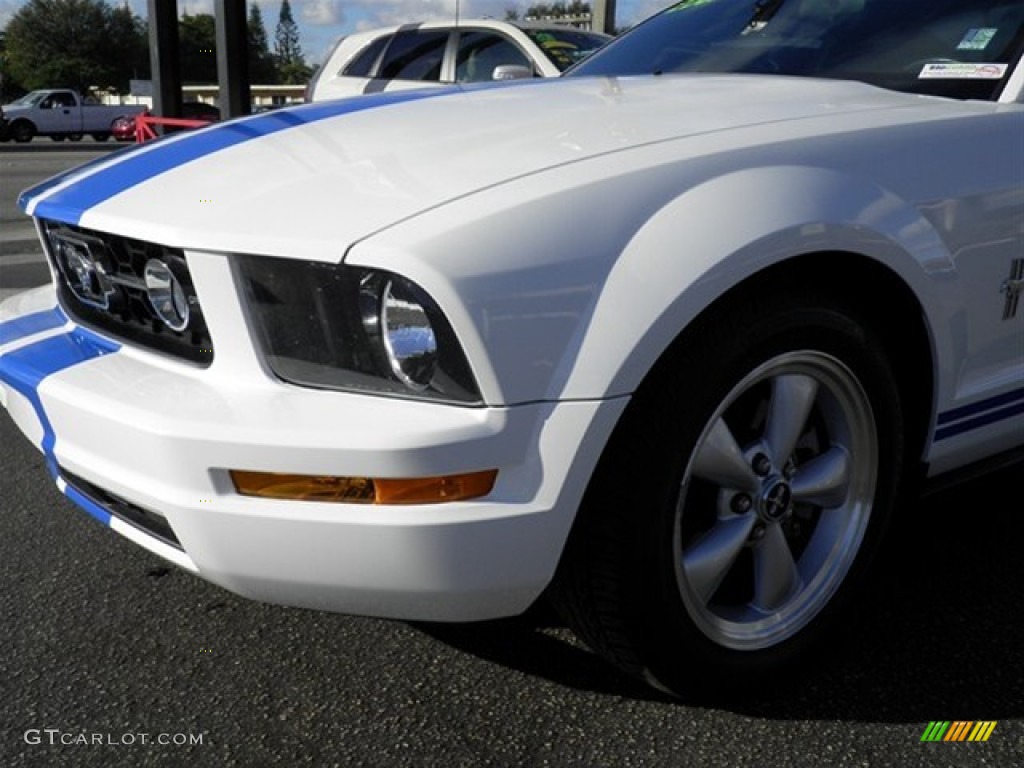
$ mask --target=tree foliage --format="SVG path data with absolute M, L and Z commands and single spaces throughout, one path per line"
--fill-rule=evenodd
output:
M 18 97 L 24 93 L 24 89 L 19 86 L 14 80 L 9 71 L 8 59 L 6 49 L 6 34 L 5 30 L 0 30 L 0 104 L 8 102 Z
M 70 87 L 85 93 L 91 86 L 127 91 L 129 78 L 148 76 L 148 61 L 144 23 L 127 8 L 113 8 L 100 0 L 31 0 L 14 14 L 5 29 L 6 72 L 16 84 L 26 89 Z
M 281 82 L 287 84 L 298 84 L 308 81 L 311 71 L 310 67 L 306 64 L 299 39 L 298 27 L 293 17 L 289 0 L 283 0 L 279 13 L 279 17 L 275 32 L 275 57 Z
M 268 38 L 260 6 L 253 2 L 249 7 L 248 26 L 249 75 L 251 84 L 275 84 L 278 80 L 277 70 L 274 58 L 270 51 Z
M 184 14 L 179 21 L 179 50 L 182 84 L 209 84 L 218 82 L 216 51 L 216 21 L 214 16 L 209 14 L 198 14 L 194 15 Z
M 557 17 L 564 16 L 577 16 L 591 13 L 591 6 L 589 2 L 584 2 L 581 0 L 573 0 L 569 2 L 540 3 L 529 6 L 524 17 L 531 18 Z
M 147 22 L 134 15 L 126 4 L 114 7 L 105 0 L 28 0 L 0 32 L 0 97 L 5 102 L 31 89 L 69 87 L 85 92 L 94 87 L 128 92 L 128 80 L 149 78 L 150 74 Z M 290 2 L 284 0 L 275 32 L 274 49 L 271 53 L 260 5 L 250 2 L 248 20 L 249 68 L 250 82 L 302 84 L 309 80 L 311 68 L 306 64 Z M 214 15 L 184 13 L 179 20 L 179 50 L 182 82 L 189 84 L 217 83 L 216 24 Z

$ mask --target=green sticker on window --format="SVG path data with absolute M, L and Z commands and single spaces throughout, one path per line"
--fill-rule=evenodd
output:
M 957 47 L 957 50 L 984 50 L 995 36 L 997 33 L 997 28 L 973 28 L 969 29 Z

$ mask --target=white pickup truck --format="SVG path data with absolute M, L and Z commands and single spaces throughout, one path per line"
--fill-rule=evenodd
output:
M 77 141 L 85 134 L 90 134 L 95 140 L 104 141 L 109 138 L 112 123 L 121 117 L 138 114 L 145 109 L 145 105 L 102 105 L 69 89 L 35 90 L 5 106 L 0 112 L 3 116 L 0 128 L 0 140 L 12 139 L 17 142 L 27 142 L 37 135 L 46 135 L 57 141 L 65 139 Z

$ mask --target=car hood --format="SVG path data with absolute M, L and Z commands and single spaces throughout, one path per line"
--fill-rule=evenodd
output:
M 422 89 L 314 104 L 230 121 L 126 150 L 50 180 L 21 194 L 20 205 L 32 215 L 182 248 L 272 255 L 337 262 L 351 243 L 402 220 L 452 200 L 517 178 L 612 152 L 702 134 L 784 121 L 830 116 L 840 126 L 844 114 L 921 104 L 920 97 L 884 91 L 860 83 L 759 76 L 703 76 L 560 79 L 497 87 Z

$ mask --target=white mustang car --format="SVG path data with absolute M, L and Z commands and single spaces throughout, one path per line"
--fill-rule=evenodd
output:
M 9 299 L 0 310 L 2 401 L 69 499 L 137 544 L 229 590 L 259 600 L 404 619 L 465 621 L 518 614 L 546 593 L 589 645 L 633 674 L 674 692 L 758 681 L 800 662 L 826 632 L 842 626 L 905 490 L 1021 457 L 1024 440 L 1024 5 L 1016 0 L 691 0 L 674 5 L 603 49 L 563 78 L 493 87 L 451 87 L 380 94 L 267 113 L 144 145 L 47 181 L 21 196 L 49 255 L 54 284 Z

